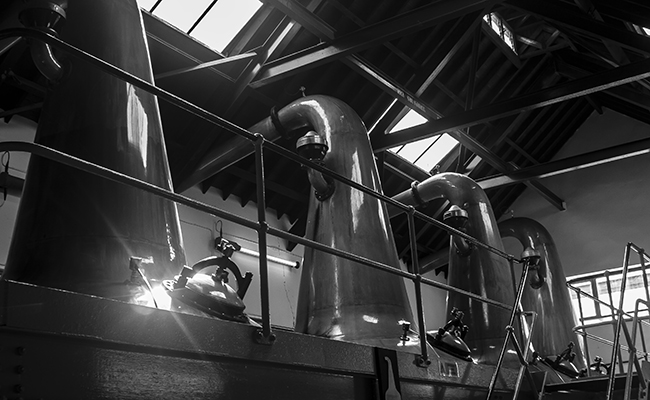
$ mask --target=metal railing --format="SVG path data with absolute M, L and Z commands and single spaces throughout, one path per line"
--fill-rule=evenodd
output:
M 614 385 L 616 373 L 616 364 L 620 359 L 619 367 L 620 373 L 624 373 L 622 351 L 624 347 L 629 353 L 629 357 L 626 377 L 625 392 L 625 399 L 629 399 L 633 374 L 633 366 L 637 370 L 641 387 L 646 389 L 646 383 L 639 362 L 639 356 L 648 359 L 648 355 L 642 330 L 641 333 L 642 351 L 636 350 L 636 339 L 637 327 L 642 323 L 650 327 L 649 321 L 639 319 L 639 304 L 650 305 L 650 294 L 648 288 L 648 282 L 646 274 L 645 262 L 650 259 L 643 249 L 629 242 L 625 247 L 623 265 L 621 272 L 621 280 L 619 302 L 618 307 L 614 307 L 613 292 L 610 277 L 611 273 L 607 270 L 602 274 L 606 279 L 607 293 L 610 302 L 603 301 L 598 297 L 588 293 L 573 285 L 574 281 L 567 282 L 567 287 L 576 292 L 579 306 L 580 320 L 585 320 L 581 298 L 586 297 L 594 302 L 609 308 L 611 312 L 613 331 L 613 338 L 611 342 L 601 337 L 587 333 L 587 329 L 598 325 L 582 325 L 575 327 L 575 331 L 582 336 L 587 360 L 587 376 L 591 373 L 589 363 L 590 357 L 587 338 L 612 346 L 611 359 L 608 371 L 607 400 L 613 398 Z M 637 299 L 633 316 L 624 310 L 625 294 L 631 250 L 639 255 L 646 296 L 646 300 Z M 633 332 L 631 335 L 625 322 L 626 318 L 633 320 Z M 627 346 L 621 345 L 620 340 L 621 332 L 625 335 Z
M 530 312 L 523 312 L 520 305 L 529 271 L 530 267 L 539 262 L 539 257 L 535 258 L 526 258 L 524 261 L 522 274 L 518 286 L 516 286 L 515 299 L 511 312 L 508 326 L 506 328 L 506 334 L 503 345 L 500 352 L 495 370 L 492 375 L 488 388 L 486 400 L 490 400 L 494 392 L 496 385 L 496 381 L 503 363 L 509 342 L 512 341 L 513 346 L 518 357 L 518 360 L 521 365 L 515 387 L 513 399 L 516 399 L 521 387 L 523 376 L 525 375 L 532 390 L 535 391 L 535 383 L 529 368 L 529 364 L 527 360 L 528 351 L 532 340 L 533 330 L 537 314 L 533 313 L 533 320 L 530 327 L 530 333 L 523 351 L 514 333 L 514 326 L 515 320 L 518 314 L 523 317 L 526 313 L 531 314 Z M 513 265 L 511 261 L 511 270 L 513 269 Z M 522 319 L 522 326 L 524 321 Z
M 0 40 L 11 38 L 30 38 L 45 42 L 72 56 L 87 62 L 105 72 L 133 85 L 232 133 L 239 135 L 254 143 L 256 168 L 258 220 L 253 221 L 151 184 L 38 144 L 22 142 L 0 142 L 0 151 L 20 151 L 43 157 L 92 174 L 151 193 L 155 195 L 232 222 L 257 231 L 259 243 L 259 254 L 262 328 L 258 332 L 257 341 L 264 344 L 273 344 L 275 337 L 271 330 L 268 281 L 266 238 L 268 234 L 306 246 L 411 280 L 415 287 L 421 349 L 418 365 L 424 367 L 429 365 L 421 288 L 421 284 L 461 294 L 481 302 L 510 311 L 515 315 L 517 302 L 512 306 L 463 290 L 425 278 L 419 273 L 414 222 L 416 217 L 450 233 L 461 237 L 513 263 L 522 261 L 503 251 L 483 243 L 459 230 L 453 228 L 388 197 L 297 155 L 290 151 L 242 128 L 220 117 L 114 66 L 59 39 L 42 31 L 25 28 L 16 28 L 0 31 Z M 413 254 L 413 274 L 394 267 L 325 245 L 269 226 L 265 219 L 265 184 L 263 154 L 266 148 L 287 158 L 321 172 L 343 183 L 407 212 L 411 247 Z M 508 330 L 505 343 L 507 344 L 512 331 Z

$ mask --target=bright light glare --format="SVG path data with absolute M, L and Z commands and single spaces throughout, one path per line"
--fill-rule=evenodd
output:
M 419 125 L 427 122 L 427 119 L 416 112 L 411 110 L 389 131 L 391 133 L 397 131 Z

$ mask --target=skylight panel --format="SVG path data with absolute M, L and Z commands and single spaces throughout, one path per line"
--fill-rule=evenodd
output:
M 222 52 L 226 47 L 263 4 L 258 0 L 138 0 L 139 6 L 151 12 L 157 17 L 164 20 L 182 31 L 187 33 L 191 29 L 190 35 L 213 49 Z M 206 15 L 202 17 L 206 10 L 209 10 Z
M 423 123 L 427 122 L 427 119 L 411 109 L 390 131 L 392 134 L 392 132 L 404 129 L 423 124 Z
M 459 143 L 446 133 L 434 136 L 389 149 L 392 152 L 407 160 L 423 170 L 429 172 Z M 390 132 L 401 130 L 422 124 L 427 121 L 424 117 L 411 110 L 396 124 Z
M 210 4 L 212 0 L 194 0 L 190 1 L 184 0 L 164 0 L 154 9 L 153 14 L 178 28 L 180 30 L 187 32 L 194 22 L 199 18 L 202 13 Z
M 215 50 L 222 52 L 225 48 L 252 17 L 263 4 L 258 0 L 219 0 L 192 32 L 192 36 Z
M 489 13 L 484 15 L 483 19 L 492 29 L 515 54 L 517 53 L 515 42 L 515 38 L 513 32 L 503 20 L 497 13 Z
M 446 133 L 435 137 L 437 139 L 419 158 L 415 160 L 414 164 L 422 169 L 426 171 L 430 171 L 454 148 L 458 143 L 456 140 Z

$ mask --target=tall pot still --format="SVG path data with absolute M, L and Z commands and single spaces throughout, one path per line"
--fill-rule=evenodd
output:
M 503 251 L 503 246 L 491 205 L 487 196 L 477 183 L 465 175 L 454 173 L 442 173 L 431 177 L 392 198 L 406 204 L 416 205 L 439 198 L 445 198 L 452 205 L 467 212 L 468 219 L 465 229 L 467 234 L 486 244 Z M 464 240 L 456 240 L 452 237 L 450 241 L 448 285 L 509 305 L 514 303 L 514 291 L 508 260 L 484 248 L 478 246 L 462 248 L 457 247 Z M 470 298 L 455 292 L 449 292 L 447 300 L 448 315 L 455 308 L 464 312 L 463 322 L 470 328 L 464 340 L 471 351 L 472 357 L 480 363 L 495 364 L 506 335 L 506 327 L 509 323 L 510 312 Z M 505 361 L 516 365 L 517 360 L 509 354 Z
M 4 278 L 138 303 L 133 292 L 124 282 L 131 276 L 131 256 L 150 261 L 142 264 L 148 279 L 155 281 L 172 278 L 185 263 L 178 213 L 174 203 L 126 186 L 102 179 L 43 158 L 33 156 L 30 161 L 8 257 Z M 131 176 L 169 190 L 173 191 L 157 101 L 155 97 L 80 60 L 54 52 L 63 71 L 50 86 L 39 122 L 35 142 Z M 139 8 L 135 0 L 66 0 L 63 4 L 66 20 L 59 36 L 64 41 L 147 81 L 153 81 L 148 49 Z
M 578 370 L 585 368 L 585 361 L 579 343 L 577 334 L 572 330 L 577 324 L 573 309 L 570 296 L 566 286 L 566 280 L 565 275 L 556 246 L 551 236 L 544 226 L 538 222 L 529 218 L 518 217 L 502 221 L 498 225 L 502 237 L 512 237 L 519 241 L 524 248 L 529 247 L 539 251 L 541 257 L 540 262 L 540 269 L 543 279 L 542 283 L 533 275 L 529 276 L 529 284 L 522 297 L 522 306 L 524 310 L 537 312 L 538 318 L 531 336 L 535 351 L 542 357 L 549 357 L 553 358 L 565 351 L 570 343 L 574 343 L 572 350 L 576 355 L 572 362 Z

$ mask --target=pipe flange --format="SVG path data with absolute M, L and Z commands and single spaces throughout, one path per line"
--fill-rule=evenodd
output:
M 425 204 L 427 204 L 426 203 L 419 193 L 418 188 L 419 182 L 414 180 L 411 184 L 411 190 L 416 206 L 421 206 Z
M 280 120 L 275 106 L 273 106 L 270 111 L 270 119 L 273 126 L 280 135 L 282 137 L 289 140 L 290 136 L 288 132 L 282 124 Z

